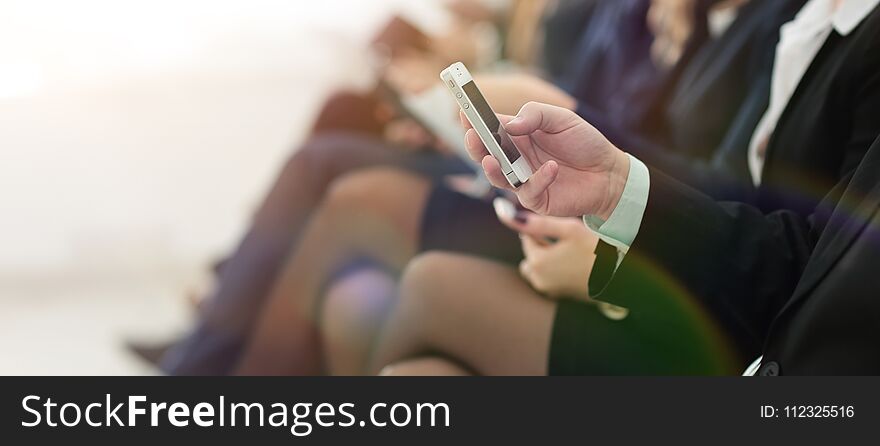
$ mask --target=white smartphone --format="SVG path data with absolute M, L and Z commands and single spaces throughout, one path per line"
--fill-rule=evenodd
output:
M 498 119 L 496 114 L 485 99 L 475 83 L 472 76 L 463 63 L 457 62 L 441 72 L 441 79 L 452 94 L 461 109 L 492 156 L 497 159 L 501 166 L 502 171 L 510 184 L 515 188 L 519 187 L 529 179 L 533 172 L 528 162 L 515 145 Z

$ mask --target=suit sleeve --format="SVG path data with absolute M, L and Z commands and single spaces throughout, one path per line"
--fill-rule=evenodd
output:
M 640 136 L 633 132 L 623 130 L 608 122 L 607 118 L 591 110 L 588 106 L 580 105 L 576 113 L 595 127 L 613 143 L 651 167 L 660 170 L 681 182 L 701 191 L 717 200 L 750 201 L 754 198 L 755 189 L 751 181 L 742 180 L 748 175 L 748 168 L 745 161 L 747 157 L 748 138 L 762 115 L 769 95 L 767 89 L 756 88 L 742 104 L 740 110 L 720 146 L 716 148 L 713 159 L 697 159 L 677 152 Z
M 713 322 L 721 324 L 726 332 L 754 347 L 760 344 L 773 318 L 792 294 L 815 244 L 816 236 L 812 226 L 813 217 L 806 219 L 795 213 L 783 211 L 764 216 L 759 210 L 741 203 L 718 202 L 656 170 L 651 170 L 650 195 L 638 235 L 625 258 L 616 271 L 605 269 L 590 280 L 591 295 L 598 300 L 629 308 L 634 311 L 657 306 L 655 300 L 669 300 L 694 311 L 708 314 Z M 607 263 L 600 248 L 598 266 Z

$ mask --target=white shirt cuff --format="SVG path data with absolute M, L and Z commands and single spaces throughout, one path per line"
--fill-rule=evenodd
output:
M 638 234 L 647 204 L 650 187 L 650 175 L 647 166 L 630 154 L 630 168 L 627 180 L 622 195 L 618 204 L 606 222 L 595 216 L 584 216 L 584 223 L 590 229 L 603 241 L 616 248 L 619 254 L 618 265 L 628 251 Z

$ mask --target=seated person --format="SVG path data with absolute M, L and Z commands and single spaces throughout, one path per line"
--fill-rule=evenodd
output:
M 535 96 L 547 98 L 563 98 L 557 100 L 565 100 L 564 96 L 558 88 L 521 75 L 506 78 L 500 77 L 494 77 L 502 81 L 494 84 L 501 91 L 509 92 L 512 88 L 515 92 L 522 84 L 523 79 L 533 92 L 529 96 Z M 418 192 L 425 189 L 417 186 L 403 185 L 398 193 L 391 195 L 394 199 L 389 201 L 396 204 L 399 208 L 404 209 L 408 208 L 412 201 L 406 199 L 410 196 L 417 198 L 425 196 L 424 192 Z M 601 2 L 608 8 L 618 9 L 623 7 L 630 8 L 637 8 L 641 15 L 643 21 L 646 9 L 647 1 L 643 0 L 622 2 L 609 1 Z M 369 198 L 360 204 L 365 206 L 370 205 L 378 206 L 385 201 L 380 190 Z M 648 50 L 648 45 L 641 41 L 637 41 L 635 47 L 647 56 Z M 329 274 L 338 267 L 339 259 L 328 263 Z M 510 107 L 519 107 L 526 101 L 515 101 Z M 346 237 L 334 237 L 333 243 L 341 243 Z M 318 278 L 320 284 L 326 280 L 321 278 L 326 275 L 317 274 L 312 277 Z M 410 212 L 419 212 L 422 206 L 415 205 Z M 334 187 L 334 192 L 348 190 L 348 187 L 340 186 L 337 191 Z M 339 195 L 335 193 L 327 197 L 325 201 L 331 201 L 333 196 Z M 321 267 L 321 262 L 311 265 L 317 268 Z M 499 94 L 495 97 L 505 98 L 507 94 Z M 389 210 L 388 206 L 381 206 L 382 211 Z M 625 44 L 628 40 L 622 39 L 621 45 Z M 420 178 L 416 178 L 415 182 L 422 182 Z M 333 249 L 328 249 L 327 253 L 333 253 Z M 308 286 L 308 282 L 303 282 L 303 286 Z M 274 361 L 277 365 L 281 365 L 280 361 Z M 369 188 L 365 188 L 363 192 L 368 192 Z M 368 231 L 362 233 L 367 236 Z M 299 251 L 306 252 L 304 248 Z M 528 97 L 522 95 L 518 97 Z M 429 187 L 431 183 L 426 183 Z M 319 219 L 316 214 L 315 219 Z M 390 253 L 391 248 L 387 249 Z M 306 361 L 297 361 L 303 363 Z
M 765 179 L 775 177 L 776 187 L 759 196 L 757 202 L 762 208 L 787 199 L 802 218 L 810 214 L 802 211 L 810 202 L 814 210 L 821 200 L 816 190 L 830 191 L 833 187 L 825 185 L 834 175 L 823 175 L 819 169 L 839 168 L 838 181 L 845 180 L 880 131 L 877 119 L 870 117 L 876 110 L 880 84 L 880 66 L 861 63 L 880 46 L 876 25 L 879 19 L 875 3 L 842 2 L 834 9 L 829 2 L 810 1 L 793 24 L 784 27 L 780 55 L 796 61 L 791 44 L 793 38 L 817 55 L 811 65 L 800 59 L 801 69 L 793 73 L 779 66 L 774 76 L 774 85 L 786 85 L 775 98 L 753 138 L 751 161 L 765 157 L 778 164 L 784 158 L 791 159 L 783 170 L 766 163 L 761 168 Z M 666 298 L 650 299 L 650 304 L 665 311 L 643 311 L 637 325 L 641 330 L 622 331 L 602 319 L 592 306 L 571 300 L 561 302 L 558 306 L 548 302 L 530 304 L 530 312 L 537 314 L 555 314 L 555 324 L 534 328 L 528 336 L 553 337 L 550 349 L 550 371 L 559 374 L 601 373 L 683 373 L 682 367 L 690 367 L 682 358 L 694 358 L 694 349 L 712 352 L 694 342 L 681 344 L 682 333 L 706 331 L 705 342 L 717 344 L 712 333 L 723 333 L 733 345 L 720 345 L 715 351 L 732 350 L 744 367 L 748 359 L 760 352 L 763 344 L 763 332 L 749 322 L 706 305 L 717 291 L 706 284 L 683 283 L 676 287 L 657 278 L 665 278 L 662 266 L 634 256 L 624 278 L 620 272 L 615 284 L 631 284 L 622 295 L 660 295 Z M 479 297 L 455 286 L 471 282 L 458 279 L 444 288 L 433 281 L 412 294 L 441 295 L 438 299 L 455 306 L 458 298 L 476 306 Z M 387 342 L 389 350 L 410 349 L 406 356 L 432 350 L 432 343 L 409 336 L 402 330 L 389 327 L 388 333 L 403 333 L 403 337 Z M 447 255 L 442 268 L 447 279 L 455 272 L 478 270 L 476 262 L 470 259 L 449 260 Z M 648 347 L 629 358 L 649 358 L 644 361 L 631 361 L 613 354 L 617 344 L 601 345 L 607 339 L 621 340 L 620 349 L 633 348 L 641 342 Z M 552 350 L 557 349 L 584 348 L 578 359 L 555 363 Z M 682 307 L 690 312 L 697 312 L 697 321 L 686 324 L 668 316 Z M 803 40 L 798 32 L 803 24 L 824 25 L 824 32 Z M 758 252 L 755 259 L 737 259 L 738 264 L 725 264 L 735 272 L 757 268 Z M 666 244 L 670 256 L 692 255 L 695 246 Z M 796 156 L 799 149 L 808 148 L 798 138 L 808 136 L 817 146 Z M 804 251 L 792 251 L 787 253 L 795 265 L 805 259 Z M 648 350 L 657 345 L 665 345 L 665 356 L 650 356 Z M 601 297 L 603 286 L 590 282 L 591 295 Z M 808 116 L 819 128 L 814 130 L 794 116 Z M 804 76 L 800 84 L 784 84 L 797 74 Z M 466 347 L 487 352 L 492 346 L 471 344 Z M 530 364 L 546 366 L 548 356 L 546 348 L 540 361 Z M 399 351 L 376 360 L 378 364 L 387 363 Z M 504 300 L 506 310 L 519 314 L 511 301 Z M 704 373 L 704 363 L 697 363 L 692 373 Z M 703 231 L 713 231 L 712 220 L 705 220 Z M 666 224 L 655 223 L 654 231 L 666 231 Z M 771 276 L 789 272 L 772 270 L 762 272 Z M 799 172 L 794 168 L 797 157 L 805 171 Z M 644 320 L 646 313 L 656 320 L 653 325 Z M 530 295 L 524 283 L 519 295 Z M 465 364 L 472 370 L 483 371 L 478 365 Z M 700 328 L 701 318 L 710 323 L 709 327 Z M 832 145 L 841 146 L 841 150 L 825 150 Z M 482 339 L 479 333 L 470 333 L 472 339 Z M 748 234 L 743 234 L 737 241 L 748 241 Z M 852 104 L 835 110 L 843 101 Z M 456 329 L 464 331 L 463 318 Z M 493 300 L 486 298 L 485 304 L 491 307 Z M 598 340 L 594 344 L 583 340 L 589 338 Z M 498 336 L 517 336 L 512 333 L 503 333 Z M 484 287 L 501 286 L 491 282 Z M 543 313 L 535 309 L 543 304 Z M 489 307 L 479 312 L 493 312 Z M 790 155 L 779 155 L 794 150 Z
M 404 119 L 391 120 L 387 105 L 375 94 L 360 95 L 344 93 L 330 99 L 320 114 L 312 130 L 313 136 L 298 149 L 283 168 L 271 190 L 254 217 L 253 222 L 234 254 L 220 264 L 216 289 L 200 308 L 200 320 L 195 330 L 163 356 L 161 368 L 169 374 L 226 374 L 234 363 L 266 296 L 269 292 L 289 251 L 295 246 L 312 214 L 334 179 L 354 170 L 380 166 L 393 166 L 436 181 L 449 174 L 473 173 L 470 168 L 447 153 L 437 153 L 437 143 Z M 450 48 L 461 50 L 461 26 L 456 26 L 456 33 L 450 33 L 455 43 L 435 39 L 411 48 L 414 39 L 411 31 L 378 38 L 383 42 L 391 40 L 410 63 L 417 53 L 431 67 L 457 56 L 467 60 L 471 51 L 465 47 L 462 54 L 450 54 Z M 436 80 L 436 73 L 430 72 L 431 81 Z M 474 0 L 457 1 L 458 6 Z M 588 4 L 593 0 L 573 2 Z
M 704 340 L 669 337 L 679 326 L 665 314 L 681 302 L 709 317 L 709 323 L 754 345 L 753 354 L 770 350 L 776 359 L 762 363 L 761 374 L 780 374 L 780 356 L 790 361 L 789 373 L 878 373 L 877 362 L 863 354 L 844 354 L 875 339 L 867 324 L 857 323 L 827 330 L 808 330 L 807 324 L 820 322 L 820 317 L 808 309 L 800 313 L 800 324 L 791 323 L 800 307 L 788 301 L 814 292 L 816 283 L 869 220 L 872 200 L 859 204 L 876 184 L 876 141 L 863 160 L 846 162 L 839 184 L 815 205 L 811 221 L 799 213 L 779 212 L 762 219 L 760 210 L 741 204 L 719 205 L 700 195 L 635 161 L 632 170 L 622 168 L 615 198 L 597 197 L 610 189 L 592 181 L 610 176 L 602 163 L 628 165 L 631 160 L 612 147 L 593 128 L 560 109 L 536 105 L 508 128 L 512 134 L 531 134 L 539 120 L 545 124 L 538 149 L 556 151 L 563 135 L 553 133 L 551 121 L 571 130 L 564 163 L 548 162 L 517 194 L 527 207 L 555 215 L 597 215 L 603 223 L 588 219 L 602 237 L 626 255 L 609 286 L 592 276 L 589 288 L 591 296 L 628 307 L 634 316 L 652 321 L 617 325 L 602 320 L 587 303 L 570 301 L 555 305 L 506 286 L 504 296 L 489 298 L 465 289 L 470 272 L 478 272 L 483 281 L 492 267 L 475 260 L 438 255 L 416 264 L 404 280 L 412 302 L 407 309 L 407 294 L 387 329 L 373 367 L 430 352 L 453 359 L 457 367 L 479 373 L 546 373 L 561 374 L 682 373 L 690 354 Z M 824 128 L 813 136 L 841 147 L 836 156 L 846 156 L 854 145 L 879 133 L 869 130 L 878 104 L 863 103 L 865 115 L 850 123 L 816 103 L 839 100 L 832 92 L 849 94 L 851 99 L 878 92 L 880 81 L 877 67 L 863 72 L 860 61 L 879 49 L 876 4 L 841 3 L 833 9 L 830 3 L 810 2 L 797 22 L 823 23 L 831 37 L 813 47 L 846 74 L 847 82 L 834 84 L 827 71 L 812 65 L 805 75 L 827 92 L 819 95 L 801 86 L 777 117 L 822 109 Z M 472 314 L 518 317 L 517 323 L 499 323 L 486 331 L 486 321 Z M 804 133 L 805 127 L 791 127 L 782 118 L 771 141 L 779 141 L 786 131 Z M 819 288 L 817 299 L 836 303 L 841 294 Z M 497 174 L 497 164 L 489 160 L 489 175 L 500 188 L 508 185 Z M 870 258 L 872 245 L 866 231 L 862 250 L 851 254 Z M 859 274 L 858 263 L 848 262 L 837 274 Z M 847 303 L 864 299 L 864 290 L 850 288 Z M 768 340 L 775 332 L 797 337 L 789 342 Z M 521 341 L 525 349 L 503 349 L 512 339 Z M 622 189 L 628 191 L 619 211 L 615 204 Z M 456 322 L 444 328 L 430 325 L 435 320 Z M 847 127 L 846 136 L 831 134 L 837 126 Z M 772 106 L 762 122 L 771 122 L 775 112 Z M 843 333 L 834 342 L 826 342 L 841 329 Z M 469 139 L 472 147 L 480 146 L 472 133 Z M 839 287 L 843 281 L 831 280 L 829 287 Z M 619 254 L 611 254 L 613 271 Z M 577 204 L 590 202 L 589 210 Z M 447 332 L 454 325 L 456 337 Z M 580 141 L 577 150 L 570 143 Z
M 521 146 L 525 156 L 547 160 L 527 183 L 514 192 L 525 206 L 544 215 L 584 216 L 584 223 L 615 247 L 613 279 L 596 290 L 589 286 L 595 299 L 627 306 L 635 315 L 654 320 L 652 324 L 615 325 L 590 316 L 584 304 L 554 307 L 551 303 L 521 295 L 506 287 L 487 294 L 456 297 L 455 288 L 503 272 L 474 267 L 472 258 L 449 259 L 439 255 L 417 262 L 404 279 L 404 292 L 412 292 L 412 306 L 394 316 L 376 358 L 374 370 L 387 361 L 403 360 L 400 372 L 392 367 L 387 373 L 578 374 L 635 372 L 628 366 L 644 360 L 643 373 L 680 373 L 687 365 L 677 363 L 699 338 L 668 340 L 663 312 L 672 296 L 661 282 L 678 281 L 690 289 L 707 290 L 692 297 L 716 321 L 735 320 L 760 340 L 762 356 L 745 373 L 766 376 L 789 375 L 871 375 L 880 373 L 878 313 L 873 287 L 873 261 L 880 258 L 877 212 L 880 201 L 880 138 L 876 139 L 861 161 L 823 198 L 808 218 L 787 210 L 765 215 L 752 206 L 735 202 L 720 203 L 643 164 L 615 147 L 592 127 L 573 114 L 557 107 L 536 104 L 523 111 L 508 127 L 511 134 L 536 141 Z M 475 159 L 482 159 L 489 179 L 496 187 L 511 189 L 496 163 L 471 131 L 468 143 Z M 663 272 L 663 277 L 645 275 L 644 267 Z M 877 51 L 876 40 L 861 49 Z M 437 287 L 447 287 L 445 293 L 433 294 Z M 471 303 L 478 298 L 489 306 Z
M 315 329 L 314 296 L 323 284 L 332 265 L 356 253 L 366 252 L 397 268 L 416 251 L 413 233 L 418 233 L 418 216 L 411 216 L 409 209 L 414 207 L 413 194 L 424 193 L 425 187 L 417 180 L 410 180 L 404 175 L 389 175 L 365 174 L 362 182 L 352 181 L 339 189 L 325 205 L 326 212 L 319 213 L 325 218 L 306 239 L 314 240 L 309 249 L 295 253 L 287 269 L 289 273 L 276 288 L 271 309 L 264 312 L 264 316 L 273 317 L 278 323 L 265 325 L 275 327 L 258 333 L 251 347 L 269 352 L 273 350 L 273 344 L 258 342 L 277 335 L 287 347 L 265 356 L 281 369 L 295 370 L 298 366 L 309 367 L 312 373 L 321 368 L 314 359 L 317 350 Z M 345 223 L 357 218 L 368 218 L 376 224 L 388 238 L 377 237 L 377 233 L 359 226 L 355 229 Z M 281 362 L 282 351 L 293 353 Z M 313 261 L 320 256 L 330 256 L 330 260 Z M 301 344 L 315 346 L 309 349 L 301 349 Z M 246 373 L 258 373 L 257 369 L 250 370 Z M 810 150 L 820 150 L 816 146 Z

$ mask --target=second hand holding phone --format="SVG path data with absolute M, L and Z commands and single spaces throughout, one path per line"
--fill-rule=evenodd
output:
M 499 162 L 503 173 L 512 187 L 517 188 L 527 181 L 533 172 L 527 160 L 519 151 L 476 85 L 472 76 L 463 63 L 457 62 L 441 72 L 441 79 L 452 94 L 463 112 L 492 156 Z

